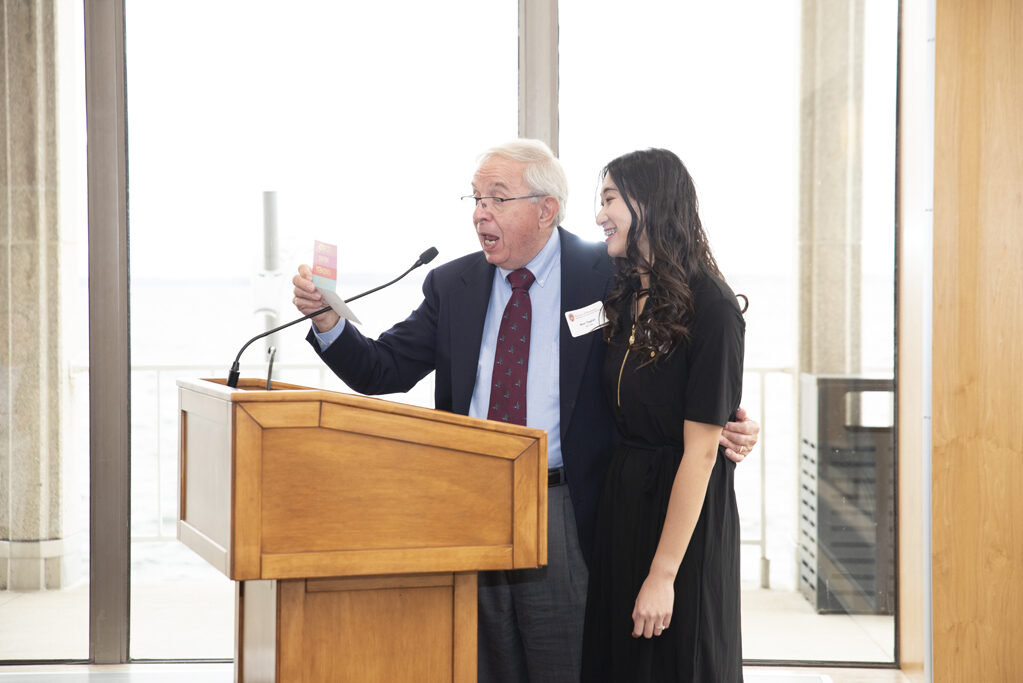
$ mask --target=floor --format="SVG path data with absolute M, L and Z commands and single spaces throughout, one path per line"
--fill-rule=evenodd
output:
M 892 616 L 870 615 L 819 615 L 800 594 L 781 590 L 747 589 L 742 592 L 743 657 L 748 660 L 865 662 L 878 663 L 894 661 L 894 620 Z
M 26 593 L 0 591 L 0 662 L 11 661 L 8 665 L 0 664 L 0 683 L 23 681 L 30 683 L 170 683 L 177 680 L 192 683 L 232 683 L 233 671 L 231 663 L 141 663 L 117 666 L 55 665 L 21 665 L 17 661 L 55 659 L 88 659 L 88 586 L 82 585 L 69 590 Z M 137 568 L 132 597 L 132 655 L 141 659 L 227 659 L 232 654 L 234 586 L 223 576 L 200 562 L 183 567 L 171 575 Z M 799 594 L 783 590 L 766 590 L 747 586 L 743 593 L 743 653 L 748 660 L 868 662 L 874 663 L 893 662 L 893 618 L 870 615 L 818 615 Z M 745 668 L 746 683 L 903 683 L 909 680 L 893 668 L 845 668 L 778 666 L 752 666 Z M 166 564 L 167 558 L 156 557 L 152 565 Z M 171 625 L 188 623 L 191 627 L 176 629 Z
M 16 682 L 35 683 L 174 683 L 180 681 L 191 683 L 231 683 L 233 679 L 231 664 L 133 664 L 118 666 L 86 666 L 6 667 L 0 668 L 0 683 Z M 810 669 L 747 667 L 744 672 L 745 683 L 908 683 L 908 679 L 897 670 L 887 669 Z
M 743 591 L 743 653 L 746 660 L 819 661 L 882 663 L 893 661 L 894 625 L 892 617 L 865 615 L 817 615 L 800 595 L 785 591 L 752 589 Z M 216 574 L 212 581 L 188 579 L 166 580 L 161 584 L 135 584 L 132 607 L 132 656 L 139 660 L 228 659 L 233 653 L 233 589 L 230 582 Z M 0 590 L 0 661 L 49 659 L 80 660 L 88 659 L 88 591 L 86 585 L 71 590 L 36 593 L 15 593 Z M 202 624 L 204 628 L 181 629 L 173 638 L 168 638 L 168 624 Z M 206 613 L 202 619 L 195 619 L 198 609 Z M 51 625 L 56 622 L 64 627 L 55 631 Z

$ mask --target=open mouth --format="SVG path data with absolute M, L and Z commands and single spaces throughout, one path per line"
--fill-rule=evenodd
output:
M 490 234 L 480 233 L 479 236 L 482 241 L 484 248 L 490 248 L 496 245 L 498 237 Z
M 617 233 L 617 228 L 611 227 L 607 227 L 609 228 L 605 228 L 603 232 L 604 232 L 605 238 L 608 238 Z

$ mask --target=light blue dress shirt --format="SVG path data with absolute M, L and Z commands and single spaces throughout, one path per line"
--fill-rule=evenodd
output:
M 546 244 L 526 266 L 533 273 L 535 280 L 529 291 L 533 315 L 530 340 L 529 365 L 527 373 L 527 426 L 546 430 L 548 434 L 548 467 L 553 468 L 562 466 L 560 430 L 560 377 L 561 249 L 559 233 L 555 229 Z M 502 316 L 512 291 L 506 277 L 513 271 L 497 268 L 486 315 L 473 393 L 468 414 L 472 417 L 487 419 L 497 336 Z M 321 334 L 313 325 L 312 329 L 322 351 L 338 338 L 347 323 L 343 318 L 330 330 Z
M 561 307 L 561 248 L 559 234 L 555 229 L 544 247 L 526 266 L 534 275 L 535 281 L 529 290 L 532 312 L 532 320 L 526 390 L 527 426 L 546 430 L 548 434 L 548 466 L 552 468 L 562 466 L 560 431 L 560 329 Z M 470 417 L 487 418 L 497 337 L 504 310 L 511 296 L 512 290 L 507 278 L 512 271 L 497 267 L 484 325 L 475 383 L 469 410 Z

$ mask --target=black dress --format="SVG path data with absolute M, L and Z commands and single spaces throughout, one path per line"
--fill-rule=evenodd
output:
M 604 384 L 622 438 L 609 467 L 598 510 L 596 546 L 591 568 L 584 634 L 583 681 L 645 682 L 649 681 L 733 682 L 742 680 L 739 555 L 739 523 L 733 483 L 734 466 L 719 447 L 700 517 L 675 580 L 675 600 L 669 629 L 650 639 L 632 637 L 632 610 L 658 544 L 675 475 L 683 454 L 683 420 L 720 425 L 733 418 L 741 394 L 744 322 L 733 292 L 722 280 L 707 277 L 690 283 L 696 309 L 688 326 L 691 338 L 655 365 L 638 366 L 644 359 L 634 350 L 626 352 L 632 319 L 623 315 L 623 330 L 610 342 L 604 366 Z

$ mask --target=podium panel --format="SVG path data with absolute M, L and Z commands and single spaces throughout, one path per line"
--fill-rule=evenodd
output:
M 547 460 L 546 432 L 373 399 L 276 383 L 267 392 L 263 380 L 241 380 L 238 390 L 225 387 L 223 380 L 180 380 L 181 488 L 179 539 L 238 584 L 236 650 L 236 678 L 245 681 L 475 681 L 476 670 L 476 571 L 533 567 L 546 565 Z

